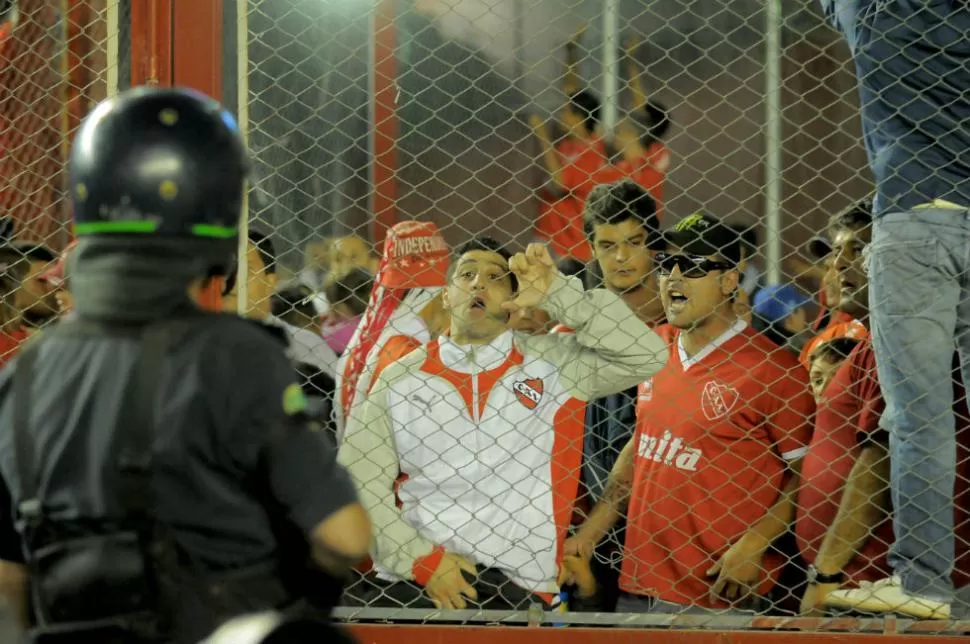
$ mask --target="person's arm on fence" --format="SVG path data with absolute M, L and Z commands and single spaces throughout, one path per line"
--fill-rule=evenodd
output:
M 596 504 L 574 535 L 566 540 L 563 549 L 563 557 L 576 557 L 584 562 L 588 562 L 596 546 L 626 513 L 631 491 L 634 473 L 635 435 L 627 443 L 619 455 L 610 474 L 603 496 Z M 559 585 L 569 585 L 576 582 L 571 570 L 563 567 L 560 572 Z
M 845 483 L 839 508 L 833 523 L 827 530 L 814 562 L 815 567 L 821 575 L 834 575 L 841 572 L 871 536 L 872 532 L 887 515 L 890 505 L 889 482 L 889 457 L 885 445 L 877 441 L 870 441 L 862 449 Z M 802 613 L 812 612 L 829 592 L 838 589 L 839 584 L 818 584 L 808 588 L 802 602 Z

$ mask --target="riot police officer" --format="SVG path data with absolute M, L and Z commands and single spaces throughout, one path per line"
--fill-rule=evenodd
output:
M 66 636 L 66 641 L 198 642 L 221 623 L 240 614 L 268 610 L 294 612 L 319 595 L 339 596 L 329 585 L 367 552 L 371 526 L 330 446 L 305 418 L 306 399 L 284 353 L 286 341 L 262 325 L 231 315 L 201 312 L 188 295 L 214 276 L 225 275 L 235 248 L 248 159 L 235 119 L 214 101 L 193 91 L 138 88 L 100 104 L 84 122 L 75 141 L 69 165 L 77 247 L 68 265 L 76 314 L 45 331 L 0 376 L 0 599 L 12 603 L 40 637 Z

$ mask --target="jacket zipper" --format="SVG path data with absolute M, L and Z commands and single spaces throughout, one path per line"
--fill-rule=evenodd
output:
M 477 364 L 475 360 L 475 350 L 473 349 L 469 352 L 469 357 L 471 365 L 472 387 L 472 419 L 476 426 L 480 423 L 480 418 L 478 400 L 479 377 L 478 375 Z

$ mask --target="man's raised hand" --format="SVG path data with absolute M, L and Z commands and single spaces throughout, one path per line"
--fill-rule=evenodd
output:
M 544 298 L 559 272 L 545 245 L 541 244 L 529 244 L 525 252 L 514 255 L 509 262 L 509 270 L 516 276 L 518 283 L 518 293 L 510 300 L 502 305 L 505 310 L 513 313 L 523 309 L 530 309 L 537 308 Z

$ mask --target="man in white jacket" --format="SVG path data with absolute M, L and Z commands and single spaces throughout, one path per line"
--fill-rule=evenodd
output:
M 452 269 L 443 300 L 451 315 L 450 332 L 386 368 L 348 424 L 338 460 L 348 468 L 375 526 L 372 555 L 380 580 L 371 591 L 354 594 L 368 603 L 464 608 L 471 599 L 484 608 L 515 608 L 538 599 L 553 607 L 558 599 L 557 570 L 577 491 L 582 454 L 585 401 L 627 389 L 655 375 L 666 363 L 668 351 L 664 342 L 616 295 L 603 289 L 584 292 L 579 279 L 561 275 L 545 247 L 537 244 L 512 258 L 494 240 L 479 239 L 464 247 Z M 576 331 L 572 334 L 528 335 L 507 330 L 508 316 L 518 310 L 540 308 Z

